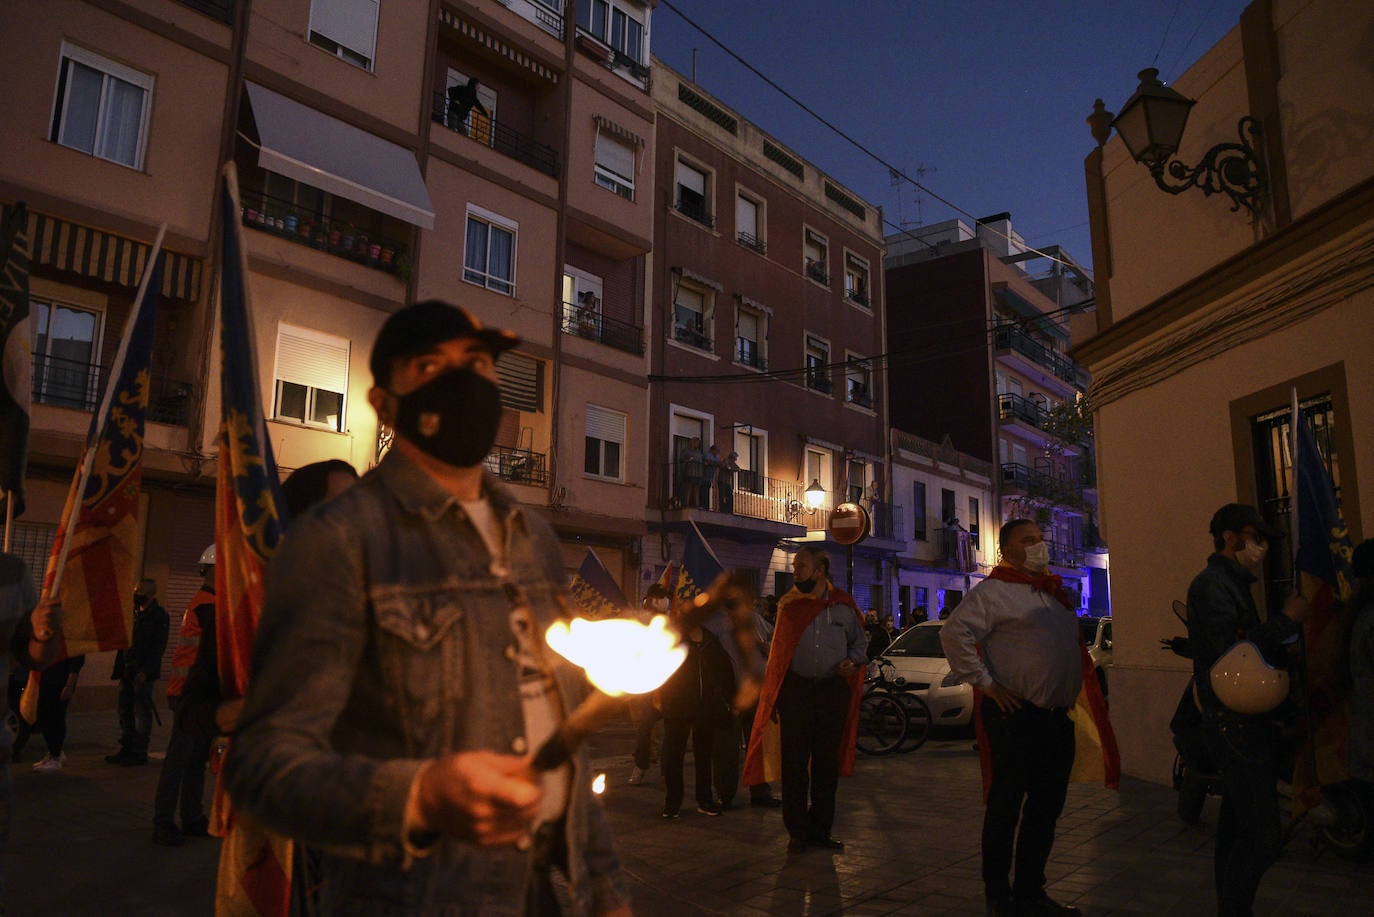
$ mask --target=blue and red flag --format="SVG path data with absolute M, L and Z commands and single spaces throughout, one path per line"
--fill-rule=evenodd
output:
M 161 234 L 153 248 L 132 310 L 127 320 L 116 360 L 103 384 L 97 410 L 93 413 L 84 452 L 71 486 L 52 547 L 43 588 L 44 595 L 59 597 L 64 609 L 65 656 L 128 648 L 133 624 L 132 598 L 137 574 L 139 519 L 145 426 L 150 390 L 150 369 L 157 305 L 162 282 Z
M 724 573 L 724 568 L 707 542 L 694 521 L 691 522 L 677 579 L 675 591 L 677 600 L 689 600 L 709 587 L 720 574 Z
M 1351 557 L 1353 550 L 1348 531 L 1341 514 L 1333 480 L 1320 453 L 1309 421 L 1294 423 L 1294 495 L 1297 519 L 1295 577 L 1310 607 L 1304 630 L 1306 698 L 1309 711 L 1307 746 L 1296 758 L 1294 780 L 1294 808 L 1301 813 L 1320 801 L 1320 786 L 1337 784 L 1346 779 L 1346 751 L 1348 732 L 1348 713 L 1342 689 L 1343 674 L 1342 657 L 1346 651 L 1343 609 L 1352 589 Z
M 227 165 L 221 198 L 222 242 L 221 285 L 221 421 L 218 445 L 218 472 L 215 520 L 216 641 L 221 692 L 226 699 L 244 697 L 248 684 L 253 644 L 263 604 L 267 566 L 280 543 L 287 516 L 264 415 L 259 387 L 236 175 L 233 163 Z M 233 813 L 221 779 L 216 786 L 211 832 L 224 838 L 217 883 L 216 913 L 222 915 L 286 915 L 290 907 L 291 841 Z
M 569 588 L 570 596 L 584 618 L 592 620 L 623 617 L 630 605 L 610 572 L 592 549 L 588 548 L 582 564 L 572 578 Z
M 6 510 L 10 518 L 20 516 L 24 509 L 25 481 L 31 408 L 32 355 L 28 280 L 29 276 L 28 213 L 25 204 L 21 202 L 6 209 L 0 228 L 0 498 L 6 502 Z

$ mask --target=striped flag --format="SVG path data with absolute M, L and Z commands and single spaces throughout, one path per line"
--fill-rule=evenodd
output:
M 65 656 L 72 656 L 129 647 L 133 622 L 132 595 L 136 582 L 145 422 L 150 393 L 150 366 L 157 306 L 163 271 L 160 234 L 152 251 L 114 363 L 92 418 L 81 463 L 73 480 L 52 547 L 43 590 L 46 596 L 58 595 L 64 608 Z
M 1294 764 L 1294 810 L 1301 813 L 1320 801 L 1320 787 L 1345 781 L 1348 714 L 1342 688 L 1342 655 L 1346 652 L 1344 606 L 1351 593 L 1353 577 L 1350 563 L 1353 547 L 1337 501 L 1334 482 L 1320 453 L 1310 423 L 1300 420 L 1294 424 L 1294 493 L 1296 505 L 1295 570 L 1302 594 L 1309 601 L 1310 613 L 1303 626 L 1309 735 Z
M 715 553 L 693 520 L 690 527 L 676 584 L 675 601 L 689 601 L 699 593 L 707 590 L 725 570 Z M 728 616 L 718 612 L 705 620 L 702 626 L 709 630 L 718 638 L 730 659 L 738 684 L 747 670 L 738 643 L 733 632 L 733 625 Z
M 225 698 L 241 698 L 247 690 L 253 644 L 263 604 L 266 567 L 278 547 L 287 517 L 259 392 L 245 256 L 241 232 L 236 171 L 232 163 L 225 166 L 221 200 L 222 238 L 221 288 L 221 406 L 215 523 L 216 641 L 221 692 Z M 285 915 L 289 909 L 292 842 L 233 814 L 221 777 L 217 781 L 210 831 L 224 838 L 218 875 L 216 913 L 220 915 Z
M 592 549 L 588 548 L 582 564 L 572 578 L 569 589 L 570 596 L 584 618 L 595 620 L 624 616 L 629 605 L 622 591 L 606 567 Z
M 18 517 L 24 510 L 24 488 L 31 407 L 32 356 L 28 285 L 29 269 L 28 216 L 26 205 L 22 202 L 6 209 L 0 228 L 0 484 L 8 518 Z M 7 528 L 5 535 L 8 548 L 9 533 Z

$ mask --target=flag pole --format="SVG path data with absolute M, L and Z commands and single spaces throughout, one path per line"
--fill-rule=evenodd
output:
M 1300 410 L 1297 388 L 1292 385 L 1291 392 L 1290 435 L 1289 442 L 1291 461 L 1290 503 L 1290 547 L 1293 577 L 1293 593 L 1301 595 L 1301 579 L 1298 567 L 1298 556 L 1300 543 L 1299 480 L 1299 436 Z
M 117 379 L 125 361 L 130 335 L 123 333 L 114 363 L 102 389 L 102 396 L 83 454 L 83 459 L 75 491 L 75 499 L 71 508 L 73 513 L 79 513 L 79 509 L 94 463 L 94 451 L 92 446 L 99 434 L 103 420 L 109 409 L 115 386 L 110 384 L 111 380 Z M 160 226 L 144 268 L 135 300 L 136 308 L 126 321 L 126 328 L 132 328 L 139 311 L 146 307 L 147 288 L 153 268 L 160 253 L 167 227 L 165 221 Z M 45 597 L 49 599 L 59 594 L 65 567 L 72 542 L 70 530 L 64 539 L 56 564 L 51 585 Z
M 5 525 L 3 539 L 3 552 L 9 552 L 11 545 L 11 534 L 14 514 L 13 510 L 14 498 L 14 492 L 9 490 L 4 491 L 6 511 L 5 512 Z

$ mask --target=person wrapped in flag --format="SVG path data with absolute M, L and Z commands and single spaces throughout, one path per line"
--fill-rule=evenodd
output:
M 585 750 L 559 769 L 535 774 L 530 757 L 587 690 L 579 669 L 557 662 L 543 640 L 547 626 L 566 615 L 563 568 L 551 529 L 483 467 L 502 415 L 495 360 L 519 341 L 511 332 L 488 328 L 458 306 L 431 299 L 397 311 L 383 324 L 372 350 L 370 403 L 395 434 L 392 450 L 356 486 L 294 523 L 272 559 L 246 699 L 224 770 L 235 810 L 322 852 L 321 910 L 326 913 L 562 913 L 558 895 L 567 895 L 578 912 L 625 915 L 630 911 L 609 829 L 592 791 Z

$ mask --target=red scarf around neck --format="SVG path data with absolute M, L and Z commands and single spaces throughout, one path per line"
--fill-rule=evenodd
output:
M 1045 592 L 1051 595 L 1067 609 L 1072 609 L 1069 598 L 1062 585 L 1062 577 L 1048 572 L 1033 576 L 1006 564 L 998 564 L 990 573 L 988 577 L 1008 582 L 1029 585 L 1036 592 Z

